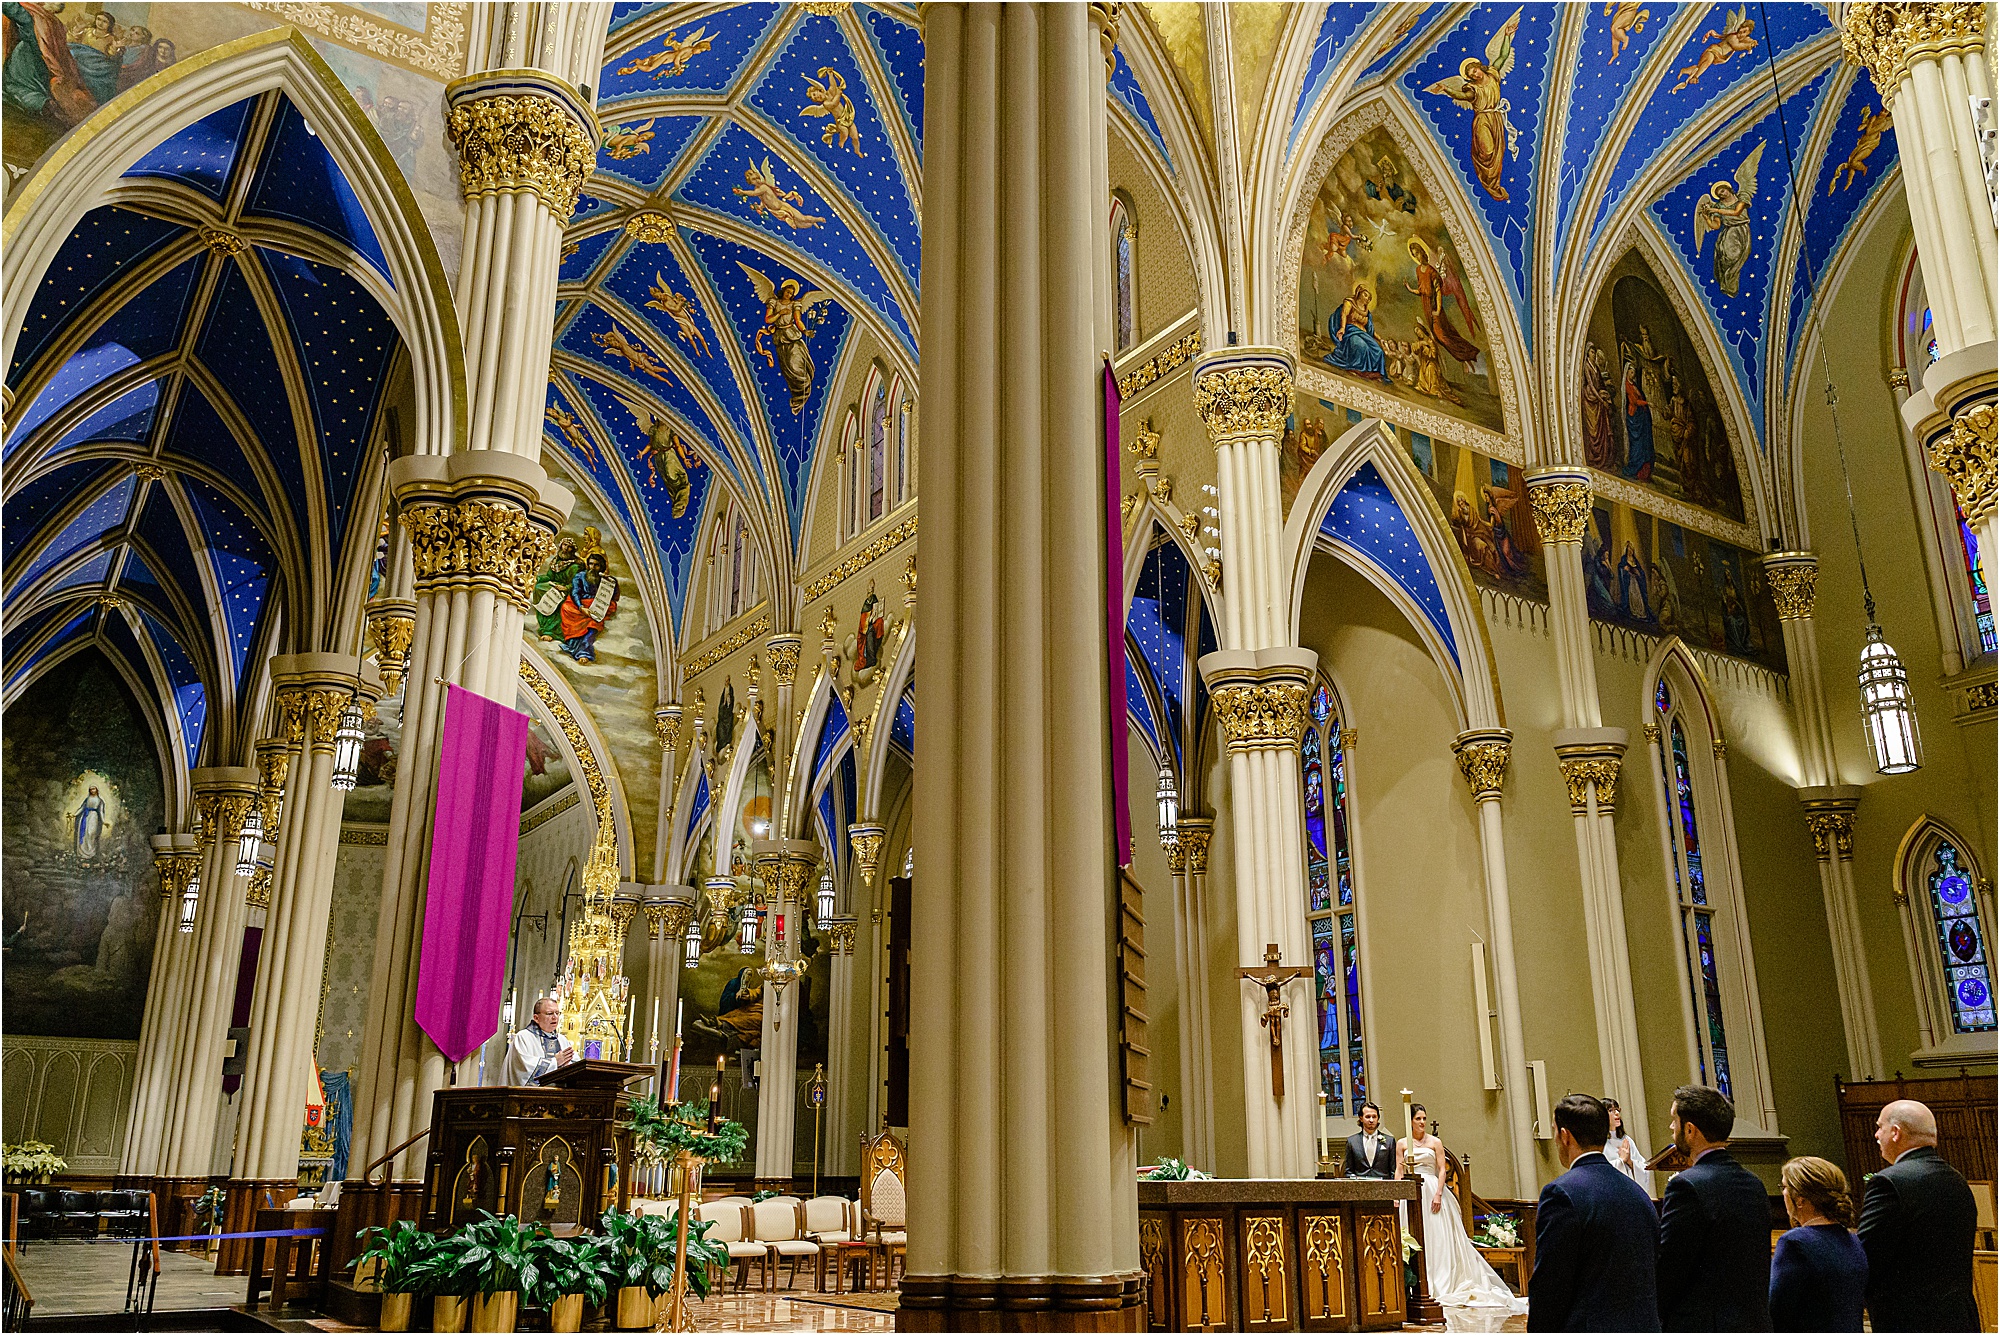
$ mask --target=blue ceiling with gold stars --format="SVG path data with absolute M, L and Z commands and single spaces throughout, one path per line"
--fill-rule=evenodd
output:
M 364 486 L 398 335 L 363 280 L 389 288 L 382 249 L 350 185 L 296 107 L 279 92 L 243 100 L 175 133 L 128 170 L 117 201 L 88 212 L 65 243 L 30 303 L 6 382 L 17 414 L 4 439 L 5 678 L 10 691 L 81 644 L 96 643 L 172 703 L 186 764 L 205 763 L 218 712 L 248 708 L 262 663 L 271 653 L 350 646 L 280 643 L 283 616 L 323 623 L 344 549 L 375 540 L 375 523 L 352 514 Z M 253 722 L 230 716 L 228 732 Z
M 631 3 L 615 9 L 597 99 L 606 139 L 566 237 L 545 433 L 551 447 L 594 482 L 640 546 L 652 549 L 677 629 L 682 621 L 704 511 L 732 496 L 776 545 L 793 549 L 800 538 L 817 442 L 829 419 L 833 374 L 857 329 L 915 364 L 922 113 L 922 37 L 909 10 L 851 5 L 830 16 L 801 5 L 754 3 L 722 7 L 692 21 L 668 21 L 686 10 Z M 677 466 L 658 467 L 663 451 L 672 451 Z

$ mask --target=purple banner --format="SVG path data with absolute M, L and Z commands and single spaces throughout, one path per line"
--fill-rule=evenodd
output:
M 526 752 L 527 715 L 457 686 L 449 686 L 440 738 L 435 813 L 414 1020 L 452 1063 L 463 1060 L 494 1033 L 502 997 L 519 837 L 521 776 Z
M 1109 667 L 1110 737 L 1113 785 L 1114 839 L 1115 858 L 1120 867 L 1130 867 L 1132 856 L 1132 837 L 1128 798 L 1128 736 L 1123 575 L 1120 431 L 1120 407 L 1122 398 L 1113 365 L 1106 359 L 1102 372 L 1103 395 L 1106 522 L 1107 640 Z

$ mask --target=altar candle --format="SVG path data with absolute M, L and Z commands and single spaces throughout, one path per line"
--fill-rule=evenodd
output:
M 716 1064 L 716 1077 L 711 1089 L 708 1125 L 708 1131 L 712 1134 L 719 1128 L 720 1114 L 719 1102 L 721 1091 L 721 1083 L 727 1055 L 719 1055 Z
M 1400 1092 L 1403 1106 L 1406 1140 L 1413 1138 L 1413 1091 L 1405 1087 Z
M 649 1031 L 649 1040 L 657 1051 L 659 1007 L 657 994 L 653 999 L 651 1021 Z
M 1326 1096 L 1323 1089 L 1319 1096 L 1318 1105 L 1318 1127 L 1319 1157 L 1323 1162 L 1328 1157 L 1327 1102 Z

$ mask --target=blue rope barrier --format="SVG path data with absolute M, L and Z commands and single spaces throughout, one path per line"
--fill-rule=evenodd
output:
M 240 1239 L 324 1236 L 328 1230 L 317 1228 L 229 1233 L 214 1233 L 157 1238 L 151 1240 L 161 1243 L 181 1241 L 212 1241 L 228 1239 Z M 147 1236 L 138 1235 L 142 1240 Z

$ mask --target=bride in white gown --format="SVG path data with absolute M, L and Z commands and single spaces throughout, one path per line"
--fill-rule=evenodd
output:
M 1411 1135 L 1403 1141 L 1403 1166 L 1419 1178 L 1421 1195 L 1413 1207 L 1423 1211 L 1423 1257 L 1431 1296 L 1446 1306 L 1500 1307 L 1517 1314 L 1528 1311 L 1527 1299 L 1516 1297 L 1473 1245 L 1465 1230 L 1460 1204 L 1442 1182 L 1440 1168 L 1444 1158 L 1443 1142 L 1428 1133 L 1428 1116 L 1422 1105 L 1413 1105 Z

